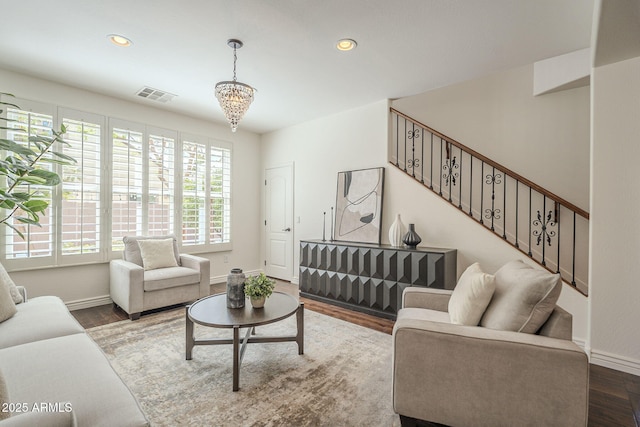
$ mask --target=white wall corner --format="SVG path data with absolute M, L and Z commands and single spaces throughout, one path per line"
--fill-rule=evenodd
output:
M 586 48 L 576 51 L 539 61 L 534 64 L 534 73 L 533 92 L 534 96 L 580 87 L 587 86 L 590 84 L 591 65 L 591 48 Z

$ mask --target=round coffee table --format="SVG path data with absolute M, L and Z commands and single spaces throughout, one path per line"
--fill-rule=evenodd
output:
M 186 307 L 186 360 L 191 360 L 193 347 L 197 345 L 210 345 L 233 344 L 233 391 L 237 391 L 239 387 L 239 370 L 247 344 L 255 343 L 295 341 L 298 345 L 298 354 L 304 354 L 304 304 L 299 302 L 294 296 L 281 292 L 275 291 L 266 301 L 264 307 L 259 309 L 253 309 L 248 300 L 244 308 L 226 308 L 226 294 L 222 293 L 203 298 Z M 297 318 L 297 332 L 295 336 L 258 337 L 252 335 L 255 331 L 255 327 L 276 322 L 292 316 L 294 313 Z M 194 336 L 194 323 L 209 327 L 233 329 L 233 339 L 223 339 L 196 340 Z M 245 335 L 240 346 L 240 332 L 241 328 L 248 328 Z

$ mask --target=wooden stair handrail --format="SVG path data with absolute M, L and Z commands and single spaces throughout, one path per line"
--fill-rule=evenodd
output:
M 588 220 L 590 216 L 589 212 L 582 209 L 524 177 L 468 147 L 452 138 L 445 135 L 422 123 L 391 107 L 390 108 L 391 112 L 427 130 L 431 133 L 464 151 L 479 159 L 485 163 L 500 170 L 504 173 L 510 176 L 516 180 L 532 188 L 550 199 L 571 210 L 577 214 Z

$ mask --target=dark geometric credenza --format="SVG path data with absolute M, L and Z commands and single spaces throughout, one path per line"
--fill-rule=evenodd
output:
M 360 244 L 314 240 L 300 241 L 300 271 L 299 278 L 300 294 L 305 297 L 388 318 L 394 319 L 400 306 L 402 293 L 407 286 L 418 286 L 445 289 L 453 289 L 456 283 L 456 265 L 457 251 L 453 249 L 423 248 L 412 249 L 381 245 Z

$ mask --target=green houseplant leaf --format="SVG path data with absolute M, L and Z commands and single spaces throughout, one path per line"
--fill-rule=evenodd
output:
M 249 276 L 245 281 L 245 285 L 244 289 L 247 296 L 252 297 L 262 297 L 260 296 L 268 297 L 271 295 L 275 287 L 275 281 L 267 277 L 263 272 L 258 275 L 254 276 Z

